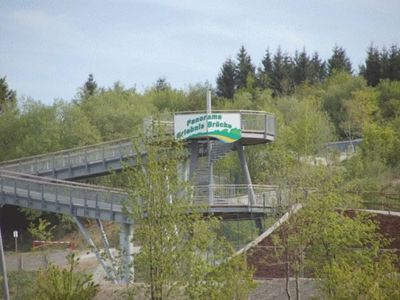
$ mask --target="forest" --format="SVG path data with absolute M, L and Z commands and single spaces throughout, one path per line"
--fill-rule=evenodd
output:
M 294 275 L 298 277 L 308 270 L 324 280 L 321 289 L 328 299 L 349 299 L 366 292 L 359 299 L 393 299 L 398 296 L 398 279 L 390 280 L 382 274 L 396 265 L 396 256 L 380 255 L 379 251 L 387 241 L 375 235 L 376 225 L 364 216 L 352 219 L 344 214 L 338 214 L 335 209 L 366 208 L 400 211 L 400 48 L 396 45 L 381 48 L 371 45 L 366 51 L 365 63 L 355 70 L 343 47 L 333 46 L 331 57 L 324 61 L 317 52 L 308 54 L 305 49 L 297 51 L 292 56 L 279 47 L 274 53 L 267 49 L 261 62 L 255 64 L 243 45 L 234 58 L 228 58 L 222 63 L 214 84 L 209 82 L 192 84 L 186 89 L 176 89 L 169 84 L 167 78 L 161 77 L 143 92 L 127 87 L 117 80 L 112 87 L 99 86 L 93 74 L 79 87 L 73 99 L 56 100 L 50 105 L 43 104 L 39 99 L 19 98 L 17 93 L 7 82 L 6 73 L 0 80 L 0 162 L 22 157 L 50 152 L 133 136 L 143 129 L 144 118 L 161 116 L 175 112 L 205 110 L 207 89 L 212 89 L 213 110 L 250 110 L 272 112 L 277 118 L 277 140 L 268 146 L 262 145 L 246 149 L 253 183 L 275 185 L 292 192 L 290 198 L 293 203 L 301 202 L 300 189 L 305 187 L 314 191 L 310 197 L 308 210 L 298 214 L 274 242 L 295 254 L 287 258 Z M 233 183 L 244 183 L 236 156 L 228 155 L 216 164 L 216 172 L 225 176 Z M 349 159 L 342 161 L 327 146 L 329 142 L 362 139 L 361 143 Z M 240 232 L 235 231 L 235 226 L 228 227 L 226 231 L 228 238 L 250 241 L 255 233 L 252 225 L 244 224 Z M 26 211 L 27 222 L 37 224 L 45 217 L 55 226 L 67 221 Z M 98 180 L 102 185 L 122 186 L 121 180 L 112 175 Z M 367 254 L 362 251 L 351 254 L 344 250 L 349 247 L 368 248 Z M 315 162 L 317 157 L 324 157 L 329 162 L 321 166 Z M 365 286 L 375 282 L 377 286 L 374 290 L 365 291 Z M 306 252 L 321 258 L 312 261 L 307 258 Z M 331 230 L 320 233 L 321 225 Z M 341 290 L 337 288 L 346 283 L 349 288 Z M 351 261 L 360 261 L 358 266 L 351 265 Z

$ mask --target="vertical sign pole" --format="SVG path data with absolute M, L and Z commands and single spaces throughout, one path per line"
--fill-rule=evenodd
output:
M 1 274 L 3 278 L 2 279 L 3 297 L 5 300 L 9 300 L 9 295 L 8 282 L 6 266 L 5 261 L 3 245 L 1 230 L 1 227 L 0 230 L 0 268 Z
M 13 232 L 13 236 L 15 240 L 15 251 L 17 254 L 18 250 L 18 231 L 16 230 L 14 231 Z
M 212 153 L 212 144 L 210 140 L 210 138 L 208 138 L 208 152 L 209 172 L 209 194 L 208 201 L 209 206 L 213 205 L 214 199 L 214 189 L 213 184 L 214 186 L 213 177 L 213 163 L 211 155 Z M 212 113 L 211 108 L 212 107 L 211 102 L 211 92 L 210 88 L 207 92 L 207 118 L 206 122 L 207 134 L 208 132 L 208 115 Z

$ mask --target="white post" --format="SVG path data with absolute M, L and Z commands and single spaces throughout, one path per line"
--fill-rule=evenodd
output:
M 214 186 L 213 177 L 213 162 L 211 157 L 212 151 L 212 144 L 209 138 L 208 139 L 208 156 L 209 174 L 208 201 L 209 206 L 213 204 L 214 200 L 214 191 L 213 184 Z M 206 123 L 207 133 L 208 131 L 208 115 L 212 113 L 211 95 L 211 91 L 210 88 L 207 92 L 207 118 Z

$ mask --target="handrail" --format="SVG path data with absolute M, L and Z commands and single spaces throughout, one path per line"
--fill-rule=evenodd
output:
M 0 167 L 5 166 L 14 165 L 21 162 L 29 161 L 37 159 L 59 155 L 67 154 L 73 152 L 77 152 L 83 150 L 87 150 L 93 148 L 97 148 L 103 146 L 121 143 L 124 142 L 130 142 L 134 139 L 139 138 L 138 136 L 136 137 L 128 138 L 124 138 L 108 141 L 95 144 L 78 147 L 47 153 L 30 156 L 14 159 L 0 162 Z
M 71 187 L 79 189 L 89 189 L 93 191 L 106 192 L 111 192 L 115 193 L 126 194 L 126 193 L 123 189 L 111 188 L 103 186 L 87 184 L 78 182 L 62 180 L 48 177 L 44 177 L 21 173 L 0 169 L 0 177 L 29 182 L 41 184 L 45 184 L 51 186 L 51 185 L 61 187 L 71 188 Z
M 263 111 L 249 110 L 213 110 L 212 113 L 235 113 L 254 114 L 260 114 L 265 115 L 265 114 L 269 115 L 274 116 L 274 114 L 267 112 Z M 172 114 L 176 115 L 194 113 L 205 113 L 206 115 L 206 111 L 204 110 L 198 110 L 194 111 L 187 111 L 175 112 Z

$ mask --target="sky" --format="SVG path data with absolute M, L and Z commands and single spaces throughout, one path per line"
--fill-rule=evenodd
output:
M 165 77 L 173 88 L 186 89 L 193 84 L 208 82 L 214 85 L 223 62 L 228 58 L 234 58 L 243 44 L 255 65 L 259 66 L 267 48 L 274 53 L 279 46 L 291 56 L 297 50 L 305 48 L 308 53 L 317 51 L 323 59 L 329 58 L 335 45 L 344 47 L 356 70 L 365 60 L 366 50 L 371 44 L 380 47 L 396 44 L 400 46 L 400 0 L 204 0 L 200 1 L 184 0 L 89 0 L 82 1 L 69 0 L 0 0 L 0 77 L 6 76 L 9 87 L 17 91 L 18 97 L 30 97 L 48 104 L 60 99 L 68 101 L 74 97 L 91 72 L 100 87 L 110 87 L 118 80 L 127 88 L 135 87 L 141 92 L 150 87 L 161 77 Z

